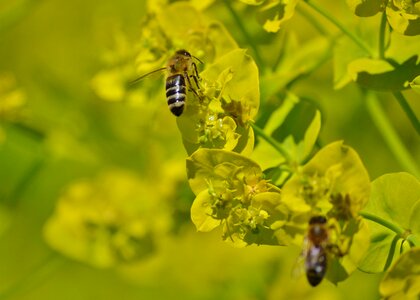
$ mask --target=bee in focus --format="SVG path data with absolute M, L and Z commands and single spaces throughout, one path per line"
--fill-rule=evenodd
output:
M 167 71 L 166 84 L 166 97 L 168 106 L 171 112 L 176 116 L 180 116 L 184 110 L 187 93 L 187 88 L 191 91 L 198 97 L 199 97 L 196 89 L 199 89 L 199 77 L 196 65 L 192 58 L 198 59 L 197 60 L 202 63 L 199 59 L 193 56 L 187 51 L 182 49 L 175 52 L 175 53 L 168 61 L 166 67 L 161 68 L 148 73 L 138 78 L 132 82 L 132 84 L 155 72 L 166 70 Z M 192 84 L 191 79 L 192 78 L 195 84 L 195 89 Z
M 305 240 L 304 245 L 303 254 L 305 261 L 305 266 L 306 276 L 309 283 L 313 286 L 317 286 L 322 280 L 326 272 L 327 268 L 327 250 L 329 246 L 329 237 L 328 232 L 327 221 L 325 217 L 321 216 L 315 216 L 310 219 L 308 231 Z

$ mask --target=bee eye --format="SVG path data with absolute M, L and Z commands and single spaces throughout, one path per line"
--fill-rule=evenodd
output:
M 191 57 L 191 54 L 187 51 L 183 49 L 176 51 L 176 54 L 180 54 L 188 57 Z

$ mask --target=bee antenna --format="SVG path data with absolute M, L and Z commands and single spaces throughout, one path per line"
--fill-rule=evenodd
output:
M 198 58 L 197 57 L 192 55 L 192 57 L 198 61 L 202 64 L 204 64 L 203 61 L 202 61 Z
M 163 67 L 158 69 L 157 69 L 143 75 L 139 77 L 134 80 L 130 81 L 129 84 L 130 86 L 133 85 L 141 80 L 146 77 L 154 73 L 165 70 L 166 68 L 167 67 Z

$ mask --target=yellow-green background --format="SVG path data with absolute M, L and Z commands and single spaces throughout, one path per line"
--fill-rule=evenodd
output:
M 308 286 L 303 275 L 295 279 L 292 270 L 300 249 L 264 246 L 237 249 L 222 241 L 219 233 L 197 233 L 189 219 L 188 210 L 194 195 L 187 188 L 183 171 L 185 154 L 175 120 L 166 107 L 163 90 L 158 112 L 151 116 L 142 101 L 138 103 L 110 103 L 99 99 L 91 89 L 91 79 L 103 66 L 103 54 L 111 47 L 118 32 L 123 32 L 134 42 L 141 29 L 140 25 L 146 6 L 145 1 L 102 1 L 0 0 L 0 73 L 7 72 L 16 77 L 17 87 L 24 93 L 26 102 L 15 121 L 1 121 L 2 138 L 0 151 L 0 299 L 361 299 L 377 299 L 379 276 L 357 272 L 337 287 L 326 281 L 315 289 Z M 45 241 L 43 231 L 45 223 L 53 213 L 57 202 L 68 186 L 81 179 L 94 180 L 102 173 L 127 172 L 145 185 L 134 192 L 137 201 L 153 201 L 153 194 L 168 185 L 172 193 L 165 209 L 178 227 L 165 235 L 155 253 L 131 264 L 117 264 L 108 268 L 96 268 L 87 263 L 74 260 L 51 249 Z M 324 143 L 341 139 L 357 150 L 373 179 L 385 173 L 402 170 L 373 124 L 356 86 L 351 84 L 338 91 L 332 89 L 332 61 L 328 60 L 322 67 L 294 87 L 294 91 L 317 100 L 324 120 L 320 138 Z M 420 162 L 420 142 L 398 104 L 389 95 L 380 94 L 382 102 L 397 131 L 416 160 Z M 205 13 L 223 22 L 241 46 L 249 48 L 223 4 L 218 2 Z M 368 24 L 378 22 L 378 18 L 361 21 L 352 15 L 343 3 L 332 5 L 323 0 L 323 5 L 336 12 L 337 16 L 351 26 L 364 22 Z M 298 32 L 303 43 L 316 32 L 298 13 L 285 29 Z M 269 42 L 271 38 L 254 19 L 252 8 L 246 11 L 246 25 L 258 41 Z M 276 56 L 276 49 L 266 45 L 262 51 L 265 57 Z M 415 110 L 419 111 L 420 107 L 412 93 L 406 93 Z

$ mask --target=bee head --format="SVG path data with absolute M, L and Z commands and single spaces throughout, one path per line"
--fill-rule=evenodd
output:
M 323 216 L 313 216 L 315 217 L 311 217 L 310 221 L 309 219 L 309 223 L 310 225 L 317 224 L 325 224 L 327 221 L 325 217 Z
M 184 56 L 191 57 L 191 54 L 187 51 L 183 49 L 176 51 L 176 54 L 182 55 Z

